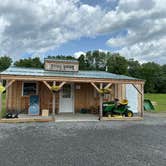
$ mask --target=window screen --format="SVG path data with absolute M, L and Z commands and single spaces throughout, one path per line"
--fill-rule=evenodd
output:
M 61 65 L 53 64 L 51 64 L 51 70 L 59 70 L 57 71 L 61 70 Z
M 36 95 L 37 90 L 37 86 L 36 83 L 24 83 L 23 88 L 23 96 L 30 95 Z
M 65 98 L 71 98 L 71 85 L 69 84 L 67 84 L 63 86 L 62 93 L 62 97 Z
M 67 71 L 74 71 L 74 65 L 64 65 L 64 70 Z

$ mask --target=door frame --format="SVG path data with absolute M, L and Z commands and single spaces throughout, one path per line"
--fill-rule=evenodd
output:
M 75 90 L 74 92 L 75 87 L 74 89 L 74 83 L 67 83 L 65 84 L 70 84 L 71 86 L 71 91 L 72 105 L 72 112 L 61 112 L 62 102 L 62 92 L 60 89 L 59 98 L 59 109 L 58 113 L 71 113 L 75 114 L 75 108 L 74 110 L 75 100 L 75 92 L 74 94 Z M 63 87 L 62 86 L 62 88 L 63 88 Z

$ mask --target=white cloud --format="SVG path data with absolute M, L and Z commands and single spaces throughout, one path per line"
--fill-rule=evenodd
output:
M 107 41 L 107 45 L 111 47 L 118 47 L 123 48 L 118 51 L 124 55 L 128 58 L 135 58 L 138 60 L 143 61 L 147 60 L 156 61 L 160 63 L 166 63 L 166 48 L 165 44 L 166 34 L 166 8 L 165 4 L 161 5 L 159 0 L 154 1 L 150 0 L 145 1 L 141 0 L 120 0 L 118 6 L 114 12 L 110 12 L 105 15 L 105 22 L 109 22 L 109 19 L 113 19 L 112 23 L 100 30 L 101 31 L 109 31 L 109 29 L 120 29 L 122 26 L 128 33 L 124 35 L 118 36 L 111 38 Z M 162 61 L 160 62 L 160 58 Z
M 75 58 L 79 58 L 81 54 L 82 55 L 85 55 L 86 53 L 82 51 L 77 51 L 79 52 L 75 52 L 74 55 Z
M 129 58 L 135 57 L 139 60 L 153 60 L 160 59 L 165 60 L 165 53 L 166 23 L 166 9 L 165 0 L 119 0 L 115 9 L 105 10 L 98 5 L 92 6 L 81 3 L 77 0 L 18 0 L 12 1 L 8 0 L 4 0 L 0 5 L 0 54 L 7 54 L 17 59 L 19 55 L 26 52 L 30 53 L 34 53 L 34 55 L 46 53 L 46 51 L 54 49 L 62 44 L 71 40 L 79 39 L 81 37 L 91 37 L 103 34 L 112 34 L 115 32 L 121 31 L 125 29 L 127 33 L 123 34 L 119 33 L 118 35 L 111 38 L 105 43 L 111 47 L 115 47 L 122 48 L 118 51 Z M 117 0 L 106 0 L 110 3 Z
M 83 36 L 88 36 L 95 35 L 96 31 L 92 28 L 98 24 L 98 20 L 95 20 L 94 17 L 101 19 L 104 13 L 99 6 L 95 6 L 95 7 L 79 3 L 77 0 L 39 0 L 41 1 L 33 0 L 16 0 L 14 1 L 4 0 L 4 2 L 0 4 L 0 20 L 4 20 L 0 22 L 0 27 L 5 27 L 1 29 L 0 33 L 1 37 L 0 42 L 1 47 L 0 54 L 5 53 L 10 55 L 14 57 L 15 56 L 25 52 L 36 53 L 34 54 L 40 53 L 39 54 L 55 48 L 68 41 L 72 40 L 77 39 Z M 8 23 L 8 25 L 4 26 L 4 22 Z

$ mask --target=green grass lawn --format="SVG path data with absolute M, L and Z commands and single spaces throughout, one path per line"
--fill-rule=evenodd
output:
M 156 102 L 157 104 L 158 105 L 154 106 L 156 111 L 158 112 L 162 112 L 165 111 L 166 113 L 166 94 L 145 94 L 145 98 L 144 96 L 145 99 L 151 99 L 149 100 Z
M 5 111 L 6 103 L 6 99 L 5 101 L 6 94 L 2 94 L 2 111 L 0 115 L 2 118 L 5 114 L 6 110 Z

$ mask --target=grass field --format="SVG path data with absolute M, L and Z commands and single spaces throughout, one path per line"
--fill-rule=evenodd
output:
M 155 106 L 155 110 L 158 112 L 162 112 L 165 111 L 166 113 L 166 94 L 145 94 L 145 99 L 150 99 L 150 100 L 155 102 L 158 104 Z

